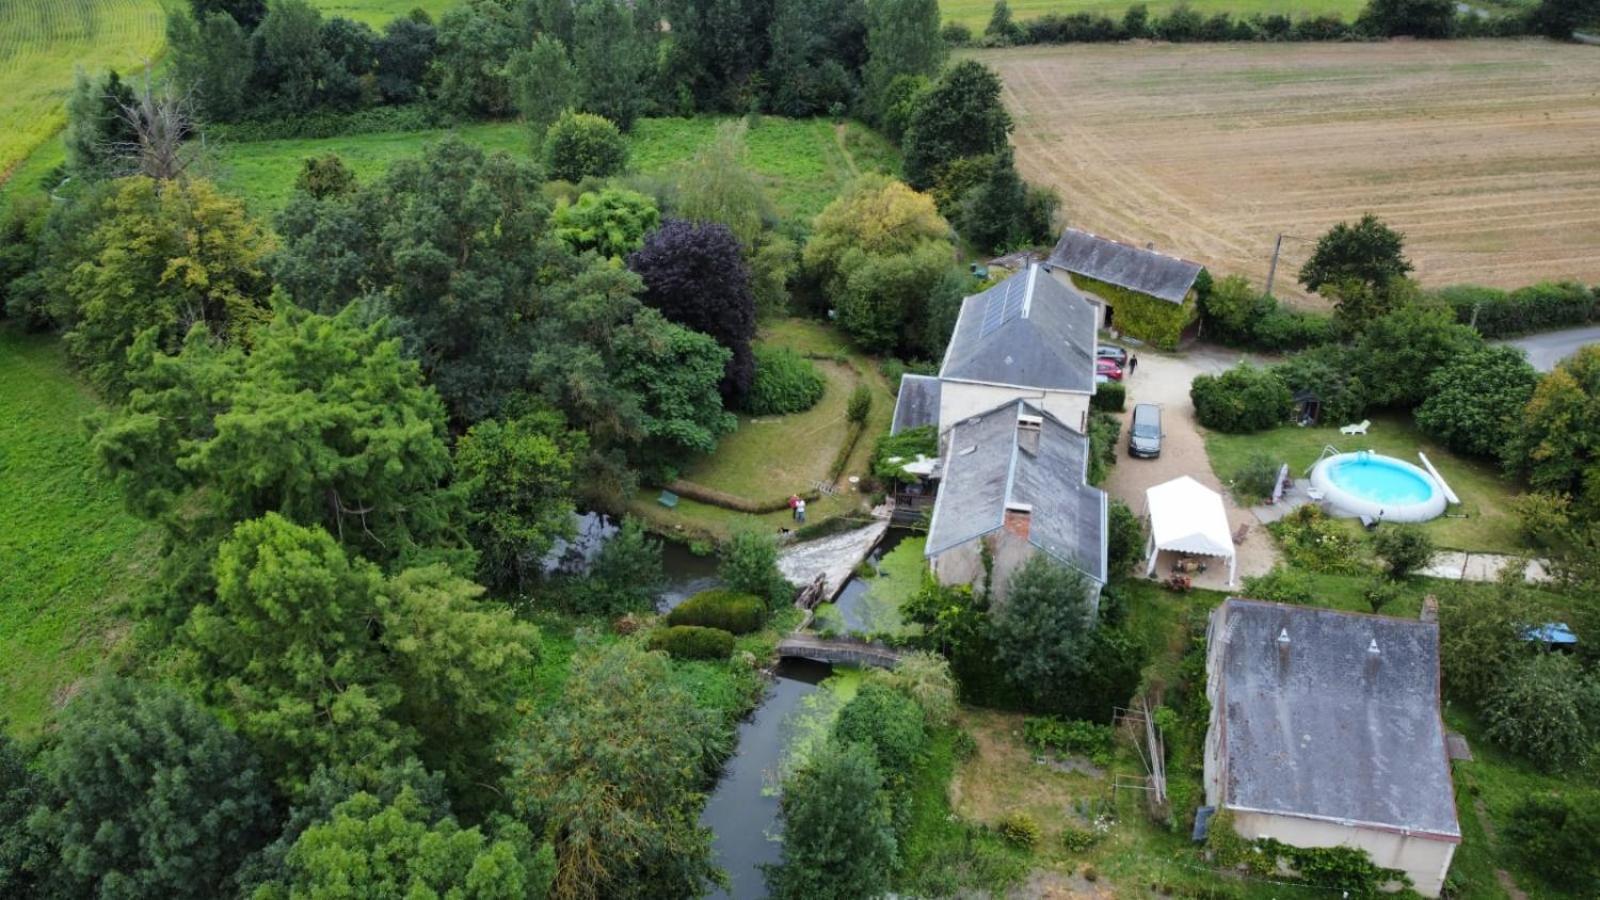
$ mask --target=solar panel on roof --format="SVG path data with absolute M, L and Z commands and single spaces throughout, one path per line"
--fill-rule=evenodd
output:
M 1004 289 L 987 297 L 980 333 L 980 337 L 985 337 L 1021 314 L 1026 296 L 1026 277 L 1015 276 L 1000 286 Z

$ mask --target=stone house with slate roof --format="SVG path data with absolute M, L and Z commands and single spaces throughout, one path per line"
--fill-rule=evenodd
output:
M 1173 349 L 1181 337 L 1198 322 L 1198 286 L 1205 268 L 1198 263 L 1098 236 L 1078 229 L 1066 229 L 1045 263 L 1055 277 L 1100 303 L 1098 326 L 1117 330 L 1165 349 Z
M 1454 853 L 1461 840 L 1440 706 L 1438 625 L 1428 622 L 1231 598 L 1213 611 L 1208 629 L 1207 690 L 1212 710 L 1203 759 L 1207 806 L 1230 811 L 1236 831 L 1245 839 L 1270 838 L 1299 847 L 1351 846 L 1365 850 L 1377 865 L 1404 871 L 1422 896 L 1439 897 Z
M 964 300 L 938 376 L 904 375 L 896 403 L 892 432 L 933 424 L 939 436 L 939 457 L 931 476 L 937 488 L 926 551 L 931 568 L 944 584 L 971 583 L 983 579 L 983 549 L 986 545 L 994 561 L 992 587 L 1001 598 L 1015 568 L 1039 550 L 1084 572 L 1097 586 L 1106 582 L 1106 496 L 1087 484 L 1089 402 L 1095 388 L 1096 308 L 1091 301 L 1035 264 L 985 291 Z

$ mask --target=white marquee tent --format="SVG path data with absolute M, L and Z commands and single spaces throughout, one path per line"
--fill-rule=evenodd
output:
M 1224 557 L 1228 560 L 1228 586 L 1234 585 L 1237 565 L 1234 546 L 1224 505 L 1220 495 L 1187 475 L 1146 489 L 1146 508 L 1151 534 L 1147 575 L 1154 574 L 1158 554 L 1163 550 L 1185 554 Z

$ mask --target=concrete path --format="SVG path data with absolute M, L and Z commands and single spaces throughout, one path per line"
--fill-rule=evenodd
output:
M 1128 398 L 1117 449 L 1118 459 L 1102 487 L 1112 496 L 1122 500 L 1139 516 L 1145 513 L 1145 489 L 1186 474 L 1222 494 L 1231 529 L 1236 532 L 1241 526 L 1249 526 L 1245 541 L 1236 547 L 1238 580 L 1231 588 L 1237 590 L 1244 577 L 1268 572 L 1278 559 L 1278 551 L 1270 536 L 1249 510 L 1238 506 L 1214 473 L 1205 450 L 1203 430 L 1196 422 L 1188 391 L 1195 375 L 1220 373 L 1241 361 L 1240 353 L 1202 345 L 1179 355 L 1162 354 L 1144 347 L 1136 348 L 1139 361 L 1134 375 L 1125 382 Z M 1147 402 L 1161 405 L 1164 434 L 1161 457 L 1153 460 L 1133 458 L 1127 454 L 1127 426 L 1134 404 Z M 1194 586 L 1227 591 L 1227 565 L 1218 559 L 1204 573 L 1193 574 Z M 1156 575 L 1165 578 L 1171 568 L 1170 554 L 1163 553 L 1158 560 Z
M 1592 344 L 1600 344 L 1600 326 L 1595 326 L 1549 332 L 1498 342 L 1524 350 L 1530 363 L 1540 372 L 1549 372 L 1562 360 L 1572 355 L 1585 346 Z
M 1498 581 L 1501 573 L 1507 566 L 1520 561 L 1517 557 L 1498 554 L 1443 551 L 1436 554 L 1430 566 L 1421 570 L 1421 574 L 1439 579 L 1484 582 Z M 1524 574 L 1524 580 L 1530 583 L 1548 582 L 1550 578 L 1543 561 L 1536 559 L 1528 562 Z
M 796 585 L 807 585 L 820 574 L 826 578 L 824 601 L 831 600 L 840 590 L 859 564 L 884 535 L 889 523 L 885 520 L 854 530 L 789 546 L 780 551 L 778 566 L 785 579 Z

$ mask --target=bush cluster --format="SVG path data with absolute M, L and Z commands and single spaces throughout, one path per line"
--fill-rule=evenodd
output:
M 1281 464 L 1266 453 L 1257 452 L 1248 457 L 1240 469 L 1235 472 L 1232 483 L 1232 492 L 1241 503 L 1254 503 L 1270 498 L 1277 485 Z
M 1112 729 L 1106 725 L 1080 720 L 1071 720 L 1054 717 L 1030 717 L 1024 719 L 1024 740 L 1030 746 L 1042 751 L 1052 751 L 1085 756 L 1101 766 L 1109 764 L 1113 742 Z
M 1572 888 L 1600 884 L 1600 795 L 1592 792 L 1541 792 L 1526 797 L 1514 808 L 1505 830 L 1510 843 L 1529 866 L 1554 885 Z
M 438 129 L 449 121 L 433 106 L 418 103 L 399 106 L 382 106 L 365 108 L 352 112 L 318 110 L 296 115 L 248 118 L 236 122 L 211 124 L 205 129 L 208 141 L 226 144 L 286 139 L 322 139 L 364 134 Z
M 695 594 L 669 613 L 665 621 L 671 626 L 695 626 L 720 629 L 736 635 L 749 633 L 761 628 L 766 606 L 760 597 L 720 589 L 712 589 Z
M 747 411 L 754 415 L 781 415 L 801 412 L 814 406 L 823 396 L 826 382 L 813 363 L 788 347 L 759 346 L 755 348 L 755 375 L 746 403 Z
M 660 628 L 651 633 L 648 643 L 649 650 L 664 651 L 674 658 L 696 660 L 725 660 L 731 655 L 734 644 L 734 635 L 722 629 L 683 625 L 675 625 L 664 628 Z
M 1122 382 L 1111 381 L 1096 385 L 1095 393 L 1091 396 L 1091 407 L 1096 410 L 1107 412 L 1121 412 L 1125 409 L 1126 395 L 1126 387 Z
M 1288 561 L 1293 565 L 1310 571 L 1349 574 L 1363 571 L 1358 539 L 1317 506 L 1308 504 L 1296 509 L 1268 527 L 1279 542 Z
M 1038 844 L 1041 832 L 1038 822 L 1026 812 L 1014 811 L 1004 815 L 996 825 L 996 829 L 1004 840 L 1018 849 L 1031 851 Z
M 1543 330 L 1581 326 L 1600 319 L 1600 294 L 1581 284 L 1570 282 L 1544 282 L 1511 291 L 1473 285 L 1451 286 L 1435 292 L 1434 296 L 1452 308 L 1459 323 L 1472 325 L 1486 338 L 1508 337 Z
M 1244 277 L 1235 275 L 1223 279 L 1199 299 L 1199 308 L 1205 337 L 1228 345 L 1277 352 L 1302 349 L 1327 343 L 1335 337 L 1332 319 L 1328 316 L 1304 312 L 1282 305 L 1273 296 L 1257 291 Z
M 1244 579 L 1242 596 L 1266 601 L 1299 605 L 1309 605 L 1315 600 L 1309 576 L 1284 566 L 1279 566 L 1260 576 L 1248 576 Z
M 544 137 L 543 149 L 546 174 L 551 178 L 576 183 L 587 177 L 605 178 L 621 173 L 627 166 L 628 150 L 626 141 L 615 124 L 601 116 L 567 111 L 550 126 Z
M 1435 554 L 1435 547 L 1430 536 L 1417 525 L 1401 524 L 1387 524 L 1374 537 L 1373 545 L 1375 553 L 1384 564 L 1390 578 L 1399 580 L 1427 567 Z
M 1242 364 L 1217 376 L 1201 375 L 1192 380 L 1191 395 L 1199 422 L 1206 427 L 1232 433 L 1246 433 L 1269 429 L 1283 423 L 1288 415 L 1292 398 L 1291 392 L 1282 379 L 1269 370 Z

